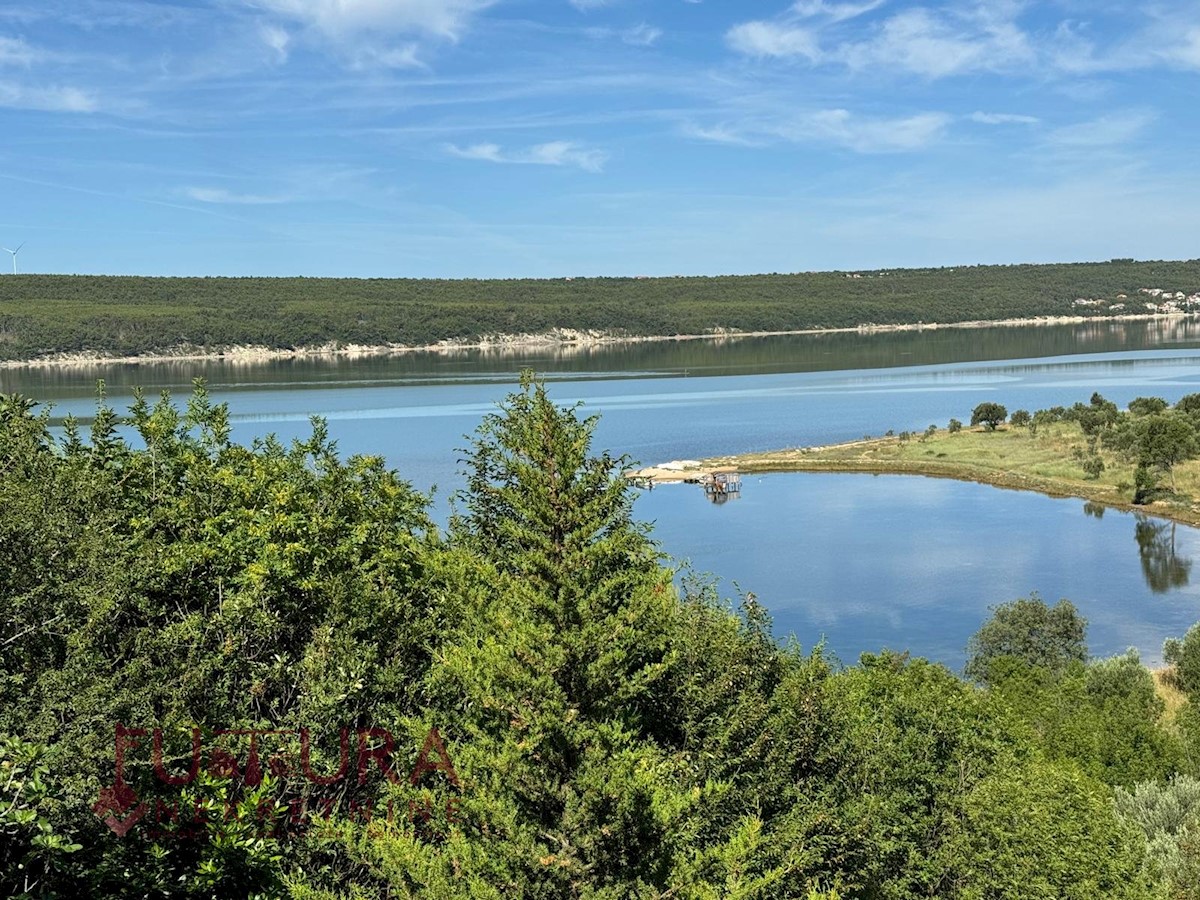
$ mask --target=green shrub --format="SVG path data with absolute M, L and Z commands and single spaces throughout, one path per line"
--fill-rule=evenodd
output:
M 1061 672 L 1072 661 L 1086 661 L 1088 654 L 1085 640 L 1086 621 L 1069 601 L 1063 599 L 1053 607 L 1048 606 L 1036 593 L 993 608 L 993 615 L 968 642 L 968 659 L 965 669 L 967 676 L 977 681 L 988 683 L 993 665 L 1004 658 L 1014 658 L 1028 665 Z
M 1082 463 L 1083 470 L 1089 479 L 1097 480 L 1105 470 L 1105 464 L 1100 456 L 1094 453 L 1085 458 Z
M 1138 828 L 1145 837 L 1147 849 L 1146 865 L 1149 875 L 1161 884 L 1170 900 L 1198 900 L 1200 896 L 1200 780 L 1186 775 L 1179 775 L 1166 782 L 1150 782 L 1138 784 L 1130 791 L 1118 788 L 1115 797 L 1115 807 L 1122 820 Z
M 1173 668 L 1172 676 L 1179 688 L 1190 695 L 1200 693 L 1200 622 L 1188 629 L 1183 639 L 1169 638 L 1163 644 L 1163 657 L 1165 662 Z

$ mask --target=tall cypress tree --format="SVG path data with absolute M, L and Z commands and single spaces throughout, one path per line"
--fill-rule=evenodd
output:
M 592 439 L 598 416 L 579 418 L 576 407 L 560 408 L 549 398 L 544 384 L 527 371 L 521 374 L 520 390 L 509 397 L 500 412 L 485 417 L 467 459 L 467 488 L 457 496 L 465 510 L 451 521 L 452 543 L 473 549 L 501 572 L 522 580 L 539 597 L 537 615 L 552 627 L 568 656 L 560 677 L 564 690 L 587 712 L 629 712 L 660 669 L 674 607 L 669 572 L 660 566 L 661 558 L 645 527 L 632 521 L 633 491 L 622 472 L 631 464 L 627 457 L 592 452 Z
M 475 607 L 447 649 L 439 686 L 469 744 L 461 754 L 467 775 L 487 779 L 487 768 L 503 770 L 506 776 L 468 804 L 510 835 L 509 847 L 534 864 L 522 876 L 528 896 L 567 896 L 606 885 L 618 896 L 666 881 L 679 818 L 691 803 L 677 756 L 655 738 L 668 719 L 661 682 L 668 671 L 680 610 L 670 577 L 646 531 L 632 521 L 633 492 L 623 475 L 628 459 L 591 451 L 596 417 L 580 418 L 576 407 L 560 408 L 549 398 L 545 386 L 526 371 L 518 391 L 480 425 L 467 460 L 467 488 L 456 498 L 463 507 L 451 523 L 451 545 L 479 560 L 477 570 L 464 581 Z

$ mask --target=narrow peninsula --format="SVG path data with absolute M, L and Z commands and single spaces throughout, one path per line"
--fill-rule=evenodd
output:
M 972 426 L 952 420 L 946 428 L 931 424 L 925 431 L 892 433 L 825 447 L 801 447 L 699 460 L 696 468 L 735 467 L 741 473 L 793 472 L 825 472 L 920 475 L 984 483 L 1003 488 L 1029 490 L 1057 497 L 1075 497 L 1110 507 L 1138 511 L 1190 525 L 1200 524 L 1200 394 L 1185 395 L 1172 408 L 1161 398 L 1137 398 L 1125 412 L 1097 393 L 1089 402 L 1030 413 L 1025 410 L 1008 411 L 997 403 L 985 403 L 976 408 Z M 680 471 L 667 469 L 663 478 L 679 477 Z M 643 470 L 646 478 L 655 479 L 654 470 Z

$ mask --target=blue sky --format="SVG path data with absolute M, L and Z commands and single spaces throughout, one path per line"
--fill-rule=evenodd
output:
M 513 277 L 519 276 L 712 274 L 957 264 L 1200 257 L 1200 3 L 1051 2 L 720 2 L 709 0 L 8 0 L 0 6 L 0 246 L 19 245 L 21 271 L 150 274 Z

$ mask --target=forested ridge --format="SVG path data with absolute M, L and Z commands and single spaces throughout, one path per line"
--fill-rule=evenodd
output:
M 569 329 L 629 335 L 701 334 L 716 329 L 772 331 L 1070 315 L 1104 315 L 1109 306 L 1075 306 L 1076 299 L 1099 299 L 1114 305 L 1121 294 L 1129 296 L 1126 312 L 1144 312 L 1138 290 L 1150 287 L 1190 295 L 1200 291 L 1200 262 L 1120 262 L 998 266 L 712 277 L 515 279 L 487 280 L 267 278 L 173 278 L 26 275 L 0 276 L 0 359 L 31 359 L 58 352 L 122 356 L 255 346 L 279 349 L 336 345 L 425 345 L 443 340 L 475 340 L 481 336 Z
M 596 419 L 559 408 L 531 376 L 480 426 L 463 462 L 467 481 L 444 533 L 430 523 L 427 500 L 375 457 L 342 458 L 318 419 L 309 438 L 286 446 L 268 437 L 247 448 L 231 442 L 227 409 L 210 403 L 200 382 L 185 409 L 139 398 L 128 417 L 139 446 L 121 437 L 119 416 L 102 400 L 89 431 L 51 435 L 46 413 L 25 396 L 0 396 L 0 895 L 21 897 L 560 898 L 1153 898 L 1200 897 L 1200 700 L 1169 712 L 1135 653 L 1100 661 L 1088 656 L 1085 623 L 1071 605 L 1024 598 L 999 608 L 971 642 L 966 675 L 886 649 L 845 666 L 817 647 L 778 641 L 763 607 L 749 594 L 734 607 L 698 578 L 678 583 L 646 526 L 634 521 L 625 461 L 590 445 Z M 1166 646 L 1173 682 L 1185 695 L 1200 696 L 1200 629 Z

